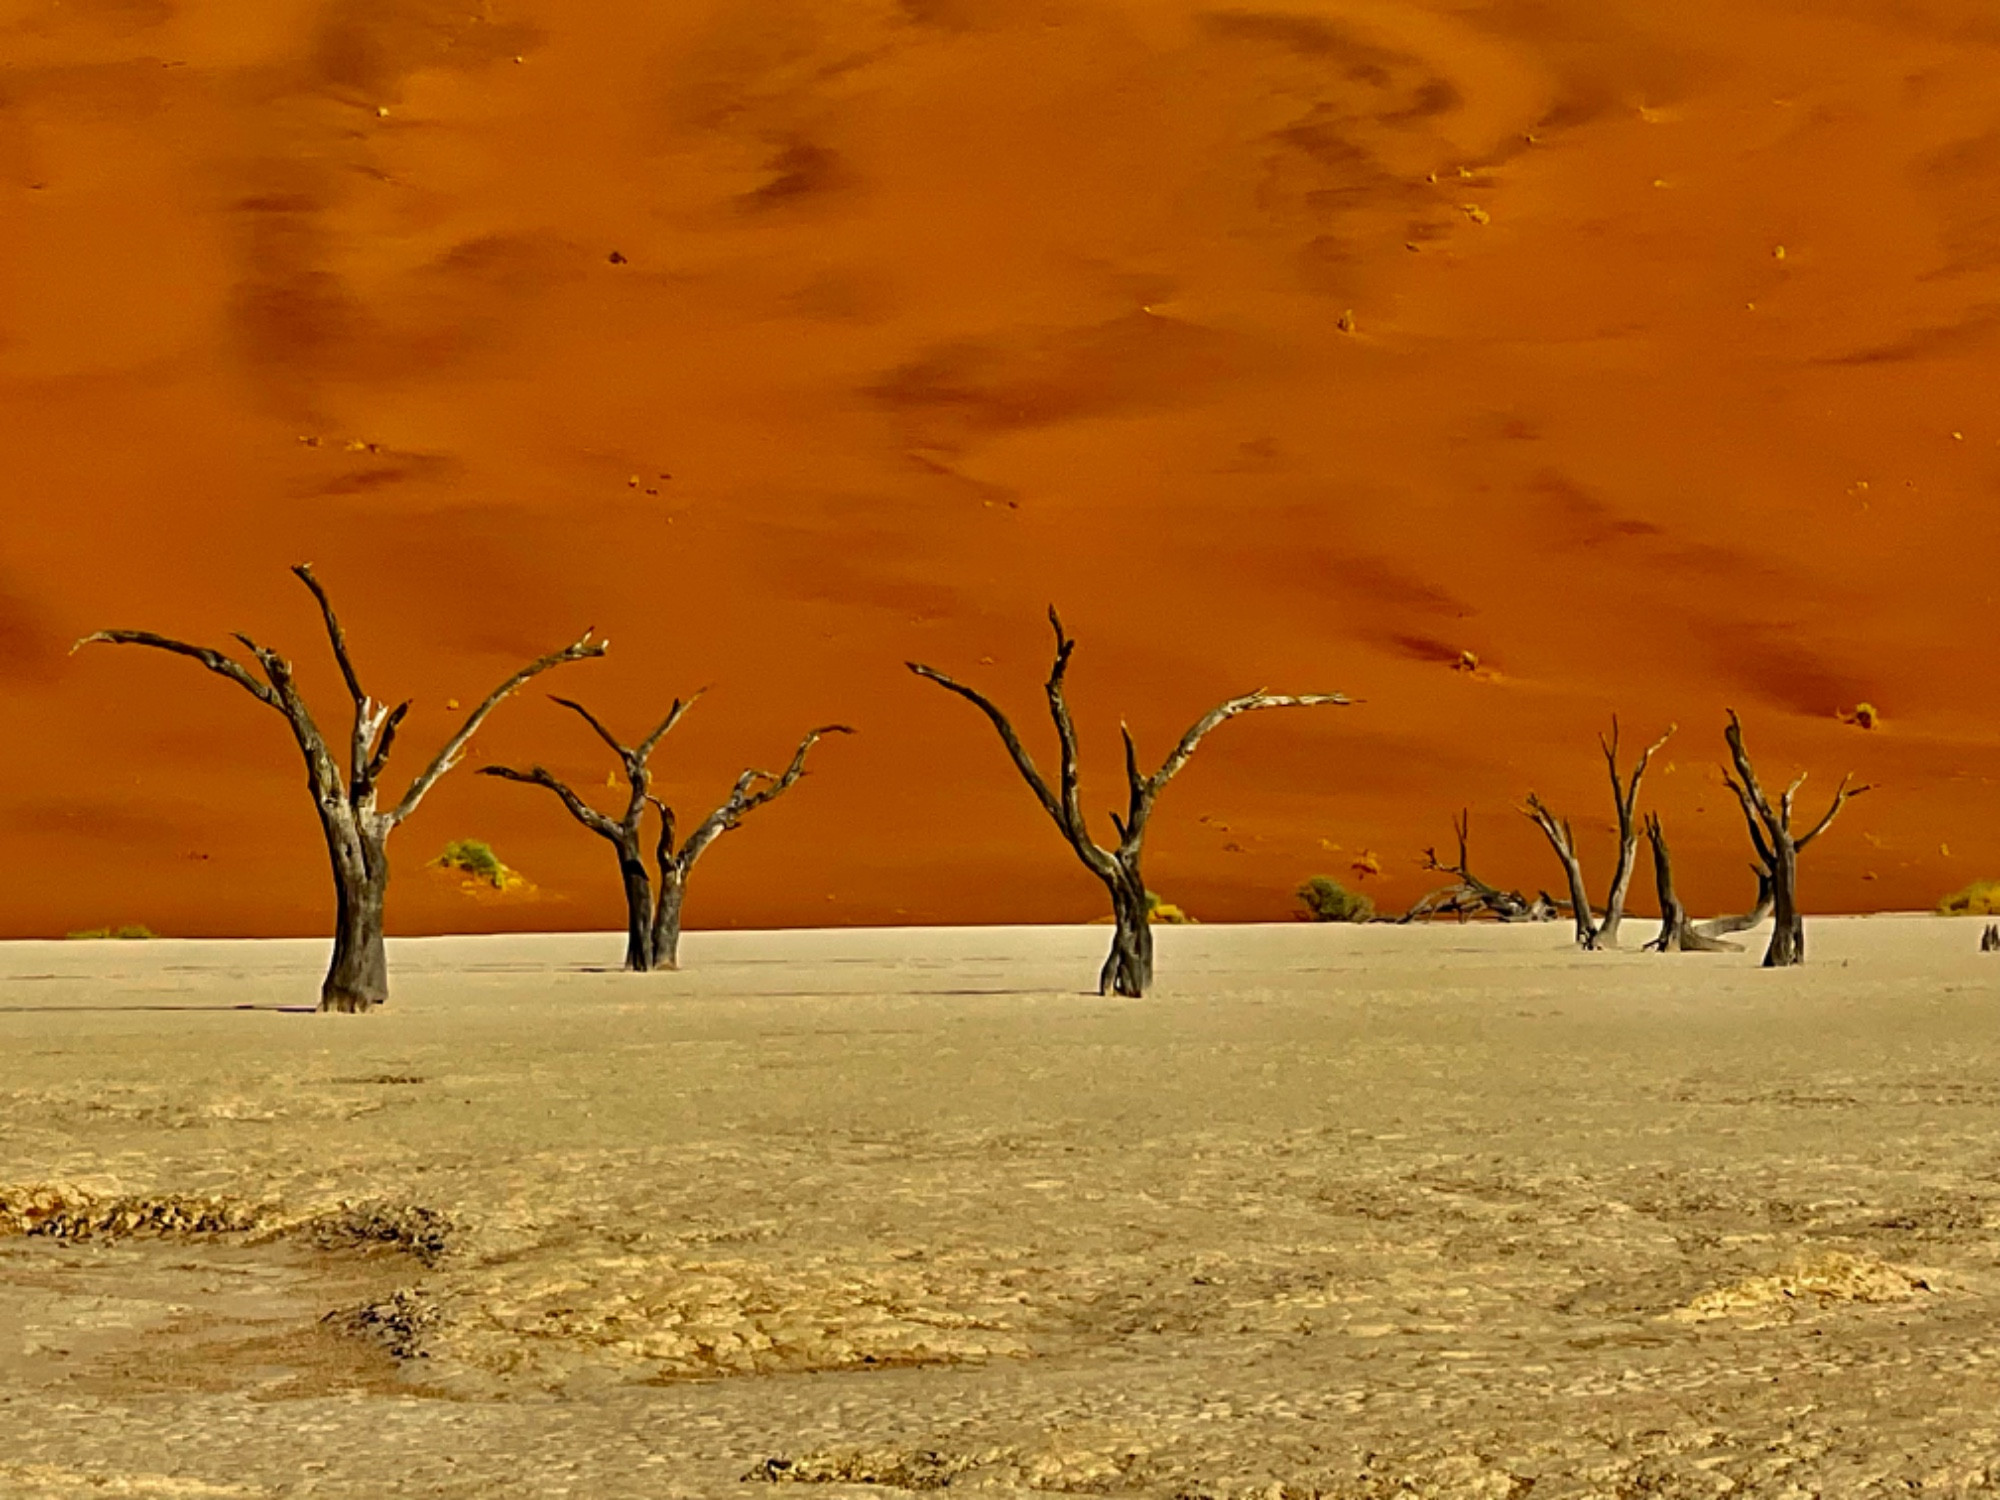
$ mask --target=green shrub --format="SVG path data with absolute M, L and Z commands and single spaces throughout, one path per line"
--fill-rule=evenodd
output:
M 1372 899 L 1364 893 L 1351 892 L 1329 877 L 1315 875 L 1297 888 L 1296 895 L 1305 908 L 1308 919 L 1317 922 L 1366 923 L 1375 916 L 1375 908 Z
M 1159 894 L 1149 891 L 1147 895 L 1148 909 L 1148 918 L 1151 923 L 1170 925 L 1193 925 L 1198 921 L 1175 904 L 1165 901 Z
M 456 869 L 490 884 L 496 889 L 505 889 L 513 872 L 503 864 L 489 845 L 481 840 L 452 840 L 434 862 L 439 868 Z
M 69 932 L 66 937 L 71 940 L 148 940 L 158 936 L 143 924 L 128 924 L 116 927 L 102 927 Z
M 1950 915 L 2000 915 L 2000 880 L 1980 880 L 1941 900 L 1937 909 L 1940 913 Z

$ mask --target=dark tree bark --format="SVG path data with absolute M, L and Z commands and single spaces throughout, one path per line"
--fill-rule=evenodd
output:
M 1988 923 L 1981 932 L 1980 949 L 1981 953 L 2000 951 L 2000 924 Z
M 321 994 L 321 1010 L 358 1013 L 386 1001 L 388 990 L 383 918 L 388 878 L 387 839 L 415 810 L 436 782 L 457 764 L 474 733 L 499 704 L 530 679 L 559 665 L 602 655 L 609 646 L 587 631 L 575 643 L 531 662 L 498 685 L 473 711 L 391 808 L 379 807 L 379 783 L 410 702 L 391 708 L 364 693 L 340 623 L 326 593 L 307 564 L 292 570 L 313 594 L 353 705 L 353 720 L 344 773 L 297 689 L 290 661 L 240 633 L 234 636 L 259 664 L 262 679 L 223 653 L 146 631 L 108 629 L 83 638 L 73 650 L 92 643 L 137 644 L 185 656 L 237 684 L 286 719 L 306 764 L 307 782 L 327 843 L 336 896 L 334 948 Z
M 1798 854 L 1829 827 L 1847 800 L 1871 789 L 1867 786 L 1851 787 L 1852 775 L 1844 778 L 1825 814 L 1808 832 L 1795 836 L 1792 832 L 1793 801 L 1806 776 L 1802 774 L 1787 787 L 1775 808 L 1761 787 L 1746 749 L 1738 715 L 1731 709 L 1725 733 L 1736 775 L 1723 777 L 1742 807 L 1757 856 L 1769 876 L 1774 930 L 1763 962 L 1766 967 L 1792 966 L 1805 961 L 1804 924 L 1796 896 Z
M 624 812 L 616 819 L 592 807 L 571 788 L 539 764 L 524 770 L 495 765 L 481 768 L 481 774 L 541 786 L 553 792 L 579 822 L 611 843 L 617 855 L 627 914 L 626 970 L 636 972 L 676 968 L 686 879 L 696 860 L 718 834 L 734 827 L 744 814 L 782 794 L 802 777 L 808 751 L 818 739 L 829 733 L 853 733 L 847 726 L 831 725 L 812 730 L 800 745 L 788 770 L 779 775 L 749 769 L 739 778 L 729 800 L 702 822 L 678 852 L 674 847 L 675 820 L 672 810 L 651 794 L 650 756 L 664 736 L 675 726 L 695 700 L 676 700 L 666 717 L 637 746 L 625 746 L 585 707 L 566 698 L 552 700 L 579 715 L 619 758 L 630 790 Z M 654 856 L 660 876 L 656 893 L 643 856 L 643 819 L 649 804 L 660 812 L 660 833 Z
M 1644 821 L 1654 860 L 1655 881 L 1662 922 L 1660 935 L 1645 947 L 1658 952 L 1705 952 L 1740 951 L 1740 945 L 1724 942 L 1701 931 L 1692 924 L 1675 891 L 1670 849 L 1657 815 L 1648 813 Z
M 1472 916 L 1489 913 L 1504 923 L 1552 921 L 1559 913 L 1560 905 L 1544 890 L 1532 902 L 1519 892 L 1498 889 L 1469 872 L 1469 810 L 1463 810 L 1453 821 L 1459 853 L 1456 864 L 1444 864 L 1431 846 L 1424 851 L 1425 869 L 1456 876 L 1456 884 L 1426 894 L 1399 919 L 1400 924 L 1439 915 L 1456 915 L 1461 923 Z
M 1341 694 L 1274 695 L 1262 690 L 1225 701 L 1200 718 L 1184 734 L 1157 771 L 1148 776 L 1140 771 L 1135 743 L 1128 728 L 1122 726 L 1128 791 L 1126 813 L 1109 815 L 1119 841 L 1112 849 L 1100 846 L 1090 834 L 1081 803 L 1078 741 L 1065 693 L 1065 675 L 1074 646 L 1053 606 L 1048 614 L 1056 639 L 1055 659 L 1044 689 L 1059 744 L 1059 783 L 1052 789 L 1039 771 L 1005 713 L 983 695 L 925 664 L 906 662 L 910 671 L 971 702 L 991 720 L 1016 768 L 1086 868 L 1105 885 L 1112 901 L 1114 925 L 1113 945 L 1099 976 L 1099 993 L 1140 998 L 1152 984 L 1153 952 L 1148 895 L 1141 868 L 1145 834 L 1158 794 L 1186 764 L 1205 735 L 1229 718 L 1261 709 L 1348 704 Z
M 1627 780 L 1619 769 L 1620 727 L 1614 714 L 1610 737 L 1599 736 L 1613 792 L 1618 839 L 1617 854 L 1601 922 L 1590 907 L 1573 832 L 1567 819 L 1557 819 L 1532 791 L 1528 796 L 1523 811 L 1541 829 L 1564 868 L 1569 886 L 1578 947 L 1588 950 L 1615 948 L 1634 869 L 1639 832 L 1635 812 L 1640 786 L 1651 759 L 1674 732 L 1674 725 L 1639 755 Z

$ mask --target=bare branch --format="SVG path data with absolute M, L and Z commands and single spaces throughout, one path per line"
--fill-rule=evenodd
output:
M 365 735 L 357 737 L 364 742 L 373 742 L 373 751 L 355 772 L 352 796 L 357 805 L 372 792 L 390 756 L 398 729 L 411 707 L 410 699 L 386 710 L 378 704 Z
M 1767 870 L 1775 864 L 1776 856 L 1766 836 L 1755 801 L 1750 791 L 1734 778 L 1724 772 L 1723 782 L 1736 797 L 1746 819 L 1746 824 L 1755 851 Z
M 1829 827 L 1845 803 L 1853 797 L 1862 795 L 1874 788 L 1868 784 L 1850 787 L 1853 773 L 1849 773 L 1835 794 L 1834 800 L 1818 823 L 1809 831 L 1795 840 L 1795 847 L 1802 850 Z
M 906 661 L 906 667 L 920 677 L 929 680 L 972 703 L 982 711 L 994 725 L 1017 768 L 1047 813 L 1067 835 L 1069 830 L 1065 822 L 1061 805 L 1037 768 L 1005 713 L 981 693 L 924 664 Z
M 344 632 L 326 592 L 314 575 L 310 564 L 297 564 L 290 570 L 304 582 L 315 598 L 320 608 L 332 649 L 357 709 L 364 703 L 366 697 L 351 659 Z
M 716 836 L 737 826 L 745 815 L 779 797 L 803 776 L 808 753 L 819 740 L 829 734 L 854 734 L 850 726 L 834 724 L 815 728 L 804 736 L 786 770 L 777 776 L 763 770 L 747 769 L 741 773 L 728 799 L 693 830 L 675 858 L 683 877 Z M 767 783 L 760 790 L 751 791 L 760 782 Z
M 492 691 L 469 716 L 429 765 L 412 783 L 401 800 L 387 816 L 391 824 L 398 823 L 410 815 L 435 783 L 456 763 L 465 746 L 485 719 L 503 700 L 536 675 L 569 662 L 602 656 L 608 648 L 608 641 L 594 641 L 592 632 L 587 630 L 577 641 L 566 647 L 539 658 L 518 670 Z
M 1047 613 L 1056 638 L 1056 650 L 1050 675 L 1045 684 L 1045 692 L 1059 742 L 1059 798 L 1065 829 L 1081 853 L 1083 844 L 1089 842 L 1080 802 L 1080 751 L 1072 717 L 1066 701 L 1064 681 L 1075 641 L 1067 636 L 1057 611 L 1052 604 Z
M 268 706 L 283 712 L 284 706 L 275 691 L 265 683 L 261 682 L 239 663 L 213 649 L 194 645 L 148 631 L 128 630 L 107 630 L 93 633 L 77 640 L 70 653 L 92 643 L 137 644 L 185 656 L 197 661 L 212 671 L 236 683 Z
M 1724 732 L 1740 784 L 1734 788 L 1744 805 L 1746 814 L 1762 821 L 1768 829 L 1774 830 L 1782 826 L 1775 811 L 1771 806 L 1758 780 L 1744 743 L 1741 725 L 1735 710 L 1727 710 L 1729 722 Z
M 551 701 L 570 710 L 584 720 L 603 742 L 607 744 L 622 762 L 629 762 L 633 754 L 632 750 L 624 745 L 616 737 L 591 711 L 575 700 L 549 694 Z
M 633 753 L 643 765 L 662 738 L 673 729 L 684 715 L 703 694 L 707 689 L 697 691 L 684 701 L 677 698 L 664 718 L 635 748 Z
M 475 773 L 543 787 L 557 795 L 572 815 L 582 824 L 615 844 L 621 844 L 622 828 L 618 822 L 587 804 L 575 791 L 537 763 L 525 771 L 498 765 L 481 766 Z
M 1266 709 L 1318 706 L 1348 706 L 1353 701 L 1341 694 L 1275 695 L 1261 689 L 1230 699 L 1212 709 L 1187 730 L 1173 750 L 1148 782 L 1149 796 L 1154 796 L 1183 769 L 1203 737 L 1222 723 L 1243 713 Z
M 1133 850 L 1143 838 L 1154 801 L 1167 784 L 1185 767 L 1203 738 L 1222 723 L 1241 714 L 1264 709 L 1318 706 L 1348 706 L 1352 700 L 1341 694 L 1275 695 L 1261 689 L 1226 701 L 1207 712 L 1186 731 L 1157 771 L 1134 787 L 1122 847 Z M 1136 767 L 1129 758 L 1130 741 L 1128 736 L 1128 775 L 1136 775 Z
M 676 822 L 674 810 L 660 799 L 649 795 L 645 798 L 657 811 L 660 817 L 661 829 L 656 848 L 656 860 L 664 877 L 673 869 Z

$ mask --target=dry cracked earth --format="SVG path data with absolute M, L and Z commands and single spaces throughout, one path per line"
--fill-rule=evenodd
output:
M 15 943 L 0 959 L 0 1496 L 875 1497 L 922 1491 L 1196 1497 L 1965 1495 L 2000 1487 L 2000 958 L 1977 954 L 1977 925 L 1925 917 L 1815 920 L 1809 968 L 1767 973 L 1746 955 L 1576 954 L 1559 929 L 1270 927 L 1164 930 L 1158 994 L 1133 1003 L 1091 996 L 1101 928 L 694 935 L 680 975 L 620 975 L 612 937 L 428 939 L 394 945 L 395 998 L 367 1018 L 311 1015 L 319 943 Z

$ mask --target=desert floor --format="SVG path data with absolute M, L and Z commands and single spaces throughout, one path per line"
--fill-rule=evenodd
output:
M 1812 966 L 1765 973 L 1757 956 L 1578 955 L 1558 927 L 1165 929 L 1157 994 L 1137 1003 L 1091 995 L 1102 927 L 695 934 L 680 975 L 620 975 L 616 937 L 441 938 L 395 943 L 393 1003 L 363 1019 L 308 1014 L 324 945 L 310 942 L 10 943 L 0 955 L 0 1492 L 7 1496 L 754 1495 L 803 1480 L 827 1497 L 923 1489 L 1198 1496 L 1958 1494 L 2000 1482 L 2000 959 L 1980 957 L 1973 923 L 1886 916 L 1811 922 Z

